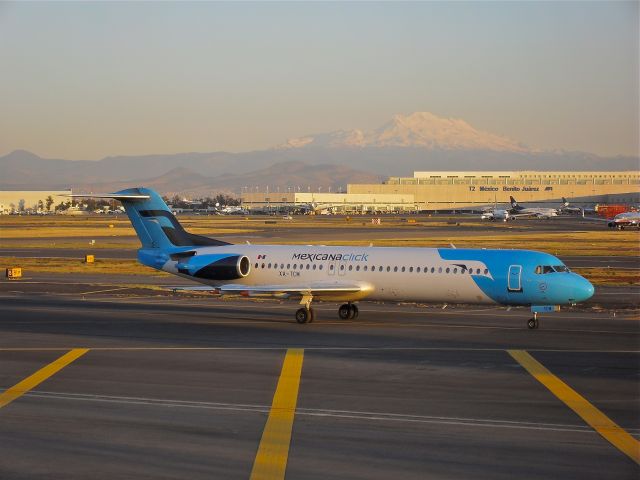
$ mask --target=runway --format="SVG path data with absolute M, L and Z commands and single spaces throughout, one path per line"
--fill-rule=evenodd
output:
M 452 309 L 362 302 L 358 320 L 339 321 L 333 304 L 317 304 L 318 320 L 303 326 L 293 322 L 294 303 L 240 301 L 148 295 L 132 297 L 106 292 L 85 295 L 79 290 L 63 293 L 0 291 L 0 385 L 4 391 L 48 367 L 41 382 L 0 408 L 0 478 L 255 478 L 267 448 L 279 448 L 272 435 L 290 419 L 290 446 L 283 459 L 287 479 L 364 478 L 637 478 L 639 465 L 568 406 L 549 386 L 536 379 L 516 357 L 525 352 L 610 421 L 636 443 L 640 437 L 639 350 L 640 333 L 637 313 L 613 316 L 609 313 L 569 311 L 543 317 L 539 331 L 528 331 L 524 325 L 529 313 L 523 309 L 463 308 Z M 78 356 L 57 371 L 50 365 L 71 352 Z

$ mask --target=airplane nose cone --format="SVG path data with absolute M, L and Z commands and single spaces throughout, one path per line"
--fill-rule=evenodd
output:
M 575 297 L 577 302 L 582 302 L 587 300 L 593 296 L 595 291 L 594 286 L 586 279 L 580 276 L 579 275 L 578 281 L 576 287 L 576 293 Z

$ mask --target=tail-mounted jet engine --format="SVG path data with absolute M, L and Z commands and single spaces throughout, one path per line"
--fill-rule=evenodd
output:
M 176 267 L 179 273 L 201 278 L 213 280 L 232 280 L 245 277 L 250 274 L 251 263 L 248 257 L 242 255 L 224 254 L 202 254 L 179 258 Z

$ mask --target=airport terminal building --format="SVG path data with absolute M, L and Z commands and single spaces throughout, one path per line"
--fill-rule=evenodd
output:
M 281 205 L 296 206 L 312 203 L 320 206 L 325 205 L 333 212 L 412 211 L 426 211 L 476 209 L 497 204 L 507 204 L 511 195 L 520 203 L 552 206 L 560 203 L 563 196 L 576 206 L 613 203 L 636 204 L 640 202 L 640 171 L 605 172 L 549 171 L 433 171 L 429 172 L 414 172 L 413 177 L 391 177 L 381 184 L 349 184 L 345 194 L 333 194 L 289 192 L 285 193 L 247 193 L 242 195 L 243 207 L 251 209 L 277 208 Z

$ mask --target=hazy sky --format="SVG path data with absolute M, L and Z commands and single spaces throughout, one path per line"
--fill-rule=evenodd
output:
M 266 148 L 282 143 L 286 138 L 341 129 L 373 129 L 383 124 L 395 113 L 429 111 L 441 116 L 462 118 L 480 129 L 508 136 L 538 148 L 588 151 L 605 155 L 638 154 L 639 2 L 403 3 L 0 3 L 0 155 L 21 147 L 47 157 L 95 159 L 108 155 L 228 150 L 243 151 Z

